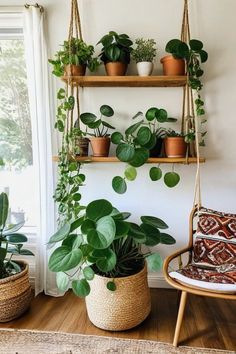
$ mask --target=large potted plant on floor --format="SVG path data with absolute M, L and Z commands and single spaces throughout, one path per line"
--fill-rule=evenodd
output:
M 100 55 L 99 55 L 102 62 L 104 63 L 107 75 L 112 76 L 122 76 L 126 74 L 128 64 L 130 63 L 130 54 L 132 50 L 132 46 L 133 42 L 132 42 L 127 34 L 120 34 L 120 35 L 113 31 L 111 31 L 101 38 L 98 44 L 102 44 L 102 49 Z
M 89 317 L 92 323 L 98 327 L 108 330 L 123 330 L 131 328 L 142 322 L 148 315 L 151 309 L 149 288 L 147 282 L 147 267 L 152 271 L 160 270 L 162 261 L 159 254 L 150 252 L 147 247 L 156 245 L 160 243 L 169 245 L 175 243 L 173 237 L 161 231 L 168 227 L 164 221 L 153 216 L 142 216 L 140 225 L 126 220 L 130 217 L 130 213 L 120 213 L 109 201 L 101 199 L 90 203 L 83 214 L 77 219 L 65 224 L 50 240 L 51 244 L 60 243 L 49 258 L 49 269 L 57 274 L 57 285 L 63 292 L 72 287 L 74 293 L 81 297 L 86 297 L 86 303 Z M 145 245 L 145 249 L 140 248 Z
M 106 105 L 102 105 L 100 108 L 100 119 L 95 114 L 87 112 L 80 115 L 80 119 L 83 124 L 88 128 L 93 129 L 93 133 L 86 130 L 86 134 L 90 136 L 90 141 L 92 148 L 93 152 L 93 156 L 102 157 L 107 157 L 109 154 L 110 142 L 110 138 L 109 129 L 116 129 L 105 121 L 103 117 L 112 117 L 114 114 L 114 110 L 110 106 Z
M 18 317 L 28 309 L 32 296 L 31 287 L 29 281 L 29 268 L 27 263 L 23 261 L 15 261 L 11 258 L 15 255 L 19 256 L 32 255 L 34 254 L 29 250 L 24 248 L 23 245 L 27 241 L 27 237 L 23 234 L 16 232 L 22 227 L 24 222 L 13 225 L 14 224 L 6 225 L 9 211 L 9 205 L 7 193 L 1 193 L 0 196 L 0 322 L 5 322 L 10 321 Z
M 49 59 L 49 63 L 53 64 L 53 74 L 59 77 L 63 76 L 64 74 L 68 76 L 81 76 L 85 75 L 86 67 L 88 67 L 90 71 L 95 71 L 99 65 L 98 59 L 93 57 L 94 51 L 94 47 L 91 45 L 87 45 L 82 39 L 74 38 L 73 37 L 68 41 L 64 41 L 62 49 L 57 52 L 54 59 Z

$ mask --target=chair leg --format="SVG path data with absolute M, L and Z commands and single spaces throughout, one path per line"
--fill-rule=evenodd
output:
M 178 314 L 175 331 L 173 343 L 173 344 L 176 348 L 178 346 L 178 342 L 181 326 L 183 318 L 185 308 L 187 297 L 187 293 L 186 291 L 182 291 L 179 308 Z

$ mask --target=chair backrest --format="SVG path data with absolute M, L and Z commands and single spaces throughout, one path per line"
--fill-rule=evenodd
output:
M 193 234 L 193 263 L 200 266 L 211 267 L 221 267 L 221 269 L 226 271 L 231 269 L 236 271 L 236 214 L 230 214 L 207 209 L 202 207 L 198 210 L 196 210 L 193 220 L 196 224 L 196 230 Z

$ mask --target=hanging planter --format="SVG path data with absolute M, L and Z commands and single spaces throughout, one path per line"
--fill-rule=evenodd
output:
M 84 76 L 86 72 L 86 65 L 77 65 L 69 64 L 64 66 L 64 72 L 65 76 Z

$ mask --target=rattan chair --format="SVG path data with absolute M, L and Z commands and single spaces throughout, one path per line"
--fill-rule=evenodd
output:
M 215 298 L 231 300 L 236 300 L 236 283 L 235 286 L 235 290 L 230 293 L 221 291 L 211 290 L 204 289 L 200 287 L 187 284 L 173 278 L 170 274 L 169 270 L 171 261 L 178 260 L 179 268 L 180 270 L 183 266 L 182 259 L 182 255 L 188 253 L 188 257 L 187 264 L 192 264 L 193 253 L 194 239 L 193 235 L 195 232 L 193 225 L 193 220 L 197 212 L 197 208 L 194 208 L 190 214 L 189 229 L 189 243 L 187 247 L 173 254 L 166 259 L 163 266 L 164 274 L 166 281 L 172 286 L 177 289 L 181 291 L 180 301 L 176 326 L 175 331 L 173 343 L 174 346 L 178 346 L 179 335 L 184 314 L 185 307 L 188 293 L 202 296 L 206 296 Z M 235 264 L 236 254 L 234 256 L 234 267 L 236 268 Z

